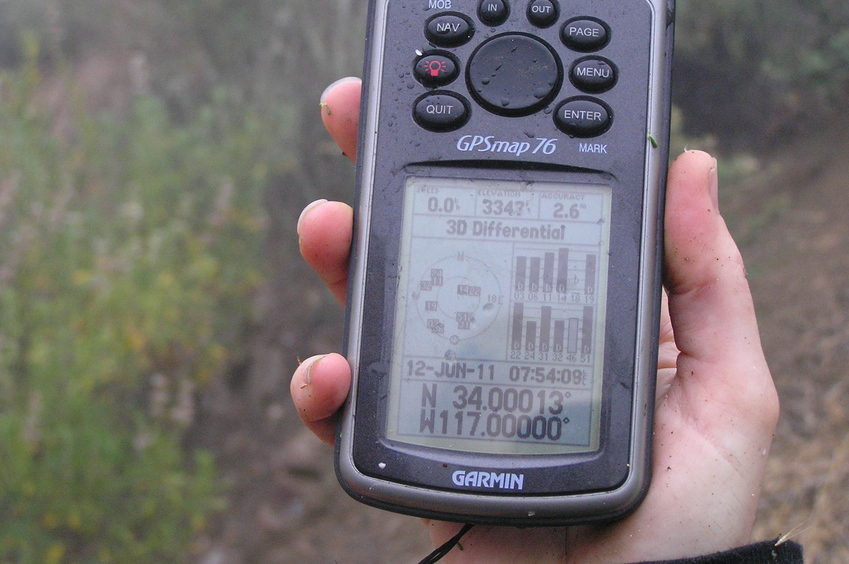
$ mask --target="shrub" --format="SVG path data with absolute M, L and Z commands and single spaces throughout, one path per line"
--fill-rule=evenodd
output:
M 841 114 L 849 97 L 849 4 L 841 0 L 813 0 L 805 2 L 790 0 L 754 0 L 743 2 L 732 0 L 678 0 L 676 28 L 676 102 L 684 111 L 687 124 L 698 130 L 723 134 L 724 141 L 769 146 L 782 139 L 786 134 L 821 126 Z
M 200 451 L 184 454 L 184 432 L 193 421 L 194 391 L 227 363 L 241 329 L 250 323 L 250 296 L 262 279 L 259 261 L 264 225 L 260 204 L 266 171 L 256 158 L 264 138 L 260 120 L 229 111 L 227 92 L 219 92 L 188 124 L 174 126 L 161 102 L 150 96 L 137 97 L 128 116 L 89 114 L 80 102 L 71 107 L 71 124 L 58 133 L 52 112 L 33 103 L 38 97 L 37 44 L 31 44 L 26 67 L 4 73 L 0 85 L 0 462 L 0 563 L 83 562 L 179 562 L 189 551 L 191 541 L 220 504 L 211 455 Z M 85 97 L 69 83 L 72 101 Z

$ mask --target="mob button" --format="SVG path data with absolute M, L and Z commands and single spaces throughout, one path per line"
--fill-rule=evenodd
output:
M 573 137 L 587 138 L 600 135 L 609 129 L 612 123 L 613 115 L 612 110 L 605 104 L 599 100 L 591 98 L 572 98 L 563 102 L 557 107 L 554 118 L 555 124 L 561 131 Z
M 456 130 L 467 122 L 469 117 L 469 104 L 458 94 L 447 92 L 435 92 L 420 97 L 414 105 L 413 116 L 416 122 L 425 129 L 440 132 Z

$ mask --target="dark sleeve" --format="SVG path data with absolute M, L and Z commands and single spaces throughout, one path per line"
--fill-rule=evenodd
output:
M 716 554 L 684 559 L 647 562 L 642 564 L 804 564 L 802 548 L 799 544 L 789 541 L 776 545 L 777 541 L 772 540 L 737 548 L 732 550 Z

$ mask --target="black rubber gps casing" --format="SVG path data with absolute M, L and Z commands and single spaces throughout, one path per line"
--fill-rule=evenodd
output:
M 336 446 L 337 475 L 347 492 L 362 502 L 402 513 L 453 521 L 524 525 L 551 525 L 619 518 L 635 508 L 648 488 L 660 300 L 661 227 L 668 142 L 673 3 L 661 0 L 371 0 L 362 101 L 355 230 L 349 282 L 346 345 L 355 380 L 341 420 Z M 590 453 L 522 456 L 461 453 L 388 441 L 384 432 L 391 361 L 405 180 L 412 175 L 421 177 L 603 184 L 612 189 L 608 293 L 599 450 Z M 450 477 L 459 470 L 524 475 L 520 493 L 454 485 Z M 509 144 L 527 142 L 537 146 L 551 140 L 553 152 L 470 151 L 470 140 L 489 138 Z

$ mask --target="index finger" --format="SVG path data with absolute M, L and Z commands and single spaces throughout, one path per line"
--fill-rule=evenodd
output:
M 349 77 L 338 80 L 327 87 L 321 97 L 321 116 L 325 127 L 342 150 L 343 154 L 353 162 L 356 157 L 357 135 L 358 130 L 361 89 L 361 81 L 357 78 Z
M 303 211 L 298 221 L 297 230 L 301 254 L 328 287 L 340 303 L 345 304 L 348 272 L 348 259 L 352 242 L 353 212 L 351 207 L 341 202 L 331 202 L 324 200 L 319 200 L 307 206 Z

